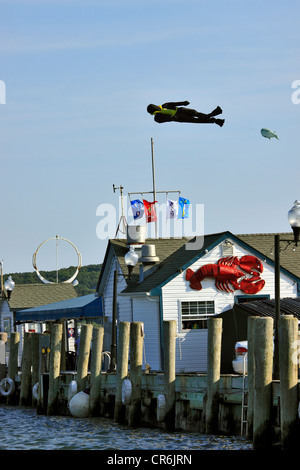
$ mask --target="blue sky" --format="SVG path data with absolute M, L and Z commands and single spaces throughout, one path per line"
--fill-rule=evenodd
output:
M 105 204 L 115 205 L 118 224 L 119 191 L 113 192 L 112 185 L 124 186 L 124 192 L 152 191 L 151 137 L 154 141 L 156 190 L 178 190 L 195 205 L 204 206 L 204 232 L 262 233 L 291 231 L 286 216 L 295 199 L 300 199 L 299 121 L 300 105 L 292 101 L 293 85 L 300 77 L 300 38 L 299 21 L 300 5 L 298 1 L 188 0 L 0 0 L 0 78 L 6 87 L 6 101 L 0 104 L 0 178 L 1 199 L 0 259 L 4 259 L 4 273 L 32 271 L 32 255 L 43 241 L 56 235 L 71 240 L 82 254 L 83 265 L 102 263 L 107 241 L 97 236 L 97 208 Z M 156 124 L 146 110 L 147 104 L 188 99 L 190 107 L 208 113 L 218 105 L 222 107 L 226 125 Z M 56 257 L 49 243 L 38 263 L 39 269 L 55 269 Z M 73 254 L 64 245 L 59 262 L 66 265 L 73 264 Z M 259 132 L 264 127 L 277 131 L 280 140 L 263 138 Z M 165 194 L 157 201 L 165 203 Z

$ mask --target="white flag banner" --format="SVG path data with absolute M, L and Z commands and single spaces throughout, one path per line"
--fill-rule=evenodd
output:
M 177 218 L 178 214 L 178 201 L 171 200 L 167 199 L 167 206 L 166 215 L 167 219 L 176 218 Z

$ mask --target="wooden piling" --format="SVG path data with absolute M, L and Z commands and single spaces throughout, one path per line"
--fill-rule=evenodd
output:
M 100 416 L 100 402 L 101 380 L 102 356 L 103 344 L 104 328 L 101 326 L 94 326 L 92 333 L 92 341 L 91 364 L 91 368 L 90 372 L 91 376 L 90 401 L 90 416 Z
M 32 404 L 31 381 L 31 337 L 32 333 L 28 332 L 24 332 L 24 339 L 22 359 L 22 365 L 21 386 L 19 404 L 20 406 L 24 405 L 27 406 Z
M 132 400 L 130 406 L 129 405 L 128 422 L 129 426 L 135 426 L 140 423 L 141 413 L 141 390 L 142 374 L 143 340 L 143 323 L 139 322 L 134 322 L 130 324 L 130 378 L 132 385 Z
M 39 357 L 40 359 L 39 352 L 39 341 L 40 333 L 32 333 L 31 340 L 31 345 L 32 367 L 32 391 L 35 384 L 39 382 Z M 32 394 L 32 403 L 35 407 L 37 404 L 37 400 Z
M 18 354 L 20 339 L 20 334 L 17 332 L 12 332 L 10 336 L 10 348 L 8 366 L 8 377 L 15 381 L 15 378 L 18 373 Z
M 66 360 L 67 340 L 67 323 L 65 320 L 61 320 L 58 322 L 62 324 L 62 338 L 61 359 L 60 370 L 62 371 L 66 371 Z
M 247 324 L 247 329 L 248 349 L 247 360 L 248 378 L 247 376 L 248 384 L 248 394 L 247 401 L 248 399 L 247 410 L 247 437 L 252 440 L 253 434 L 253 429 L 254 407 L 254 389 L 255 367 L 255 360 L 254 337 L 254 329 L 255 319 L 260 317 L 254 316 L 249 316 Z
M 47 331 L 47 333 L 40 334 L 39 339 L 39 384 L 38 389 L 37 410 L 37 414 L 47 414 L 48 393 L 49 383 L 49 375 L 45 375 L 49 370 L 49 366 L 50 344 L 50 335 Z
M 206 419 L 205 423 L 206 429 L 206 433 L 216 433 L 218 430 L 219 395 L 220 370 L 221 364 L 221 352 L 222 330 L 222 318 L 211 318 L 208 319 L 208 350 L 207 373 L 207 389 L 206 412 Z
M 288 450 L 297 449 L 299 438 L 298 397 L 298 356 L 297 352 L 298 346 L 298 321 L 293 315 L 288 315 L 279 317 L 279 359 L 280 381 L 280 394 L 281 432 L 281 441 L 283 450 Z
M 11 332 L 10 337 L 10 346 L 8 366 L 8 377 L 15 381 L 16 381 L 16 377 L 18 374 L 18 357 L 20 338 L 20 334 L 17 332 Z M 7 396 L 7 404 L 17 404 L 18 397 L 17 397 L 15 393 L 11 396 Z
M 90 324 L 85 324 L 81 326 L 79 353 L 77 371 L 77 388 L 78 392 L 85 391 L 87 383 L 88 367 L 90 352 L 91 341 L 92 335 L 93 326 Z
M 7 337 L 8 337 L 7 333 L 3 332 L 0 332 L 0 341 L 3 341 L 5 344 L 7 341 Z
M 254 331 L 255 365 L 254 392 L 254 408 L 253 431 L 253 445 L 255 449 L 260 450 L 271 448 L 272 443 L 271 420 L 272 392 L 273 355 L 273 319 L 270 317 L 255 318 Z
M 123 380 L 127 377 L 128 373 L 129 346 L 130 330 L 130 322 L 120 322 L 118 327 L 119 329 L 118 343 L 117 366 L 116 389 L 114 416 L 115 422 L 124 422 L 124 406 L 122 402 L 122 386 Z
M 47 415 L 54 415 L 57 413 L 59 385 L 60 368 L 61 358 L 62 331 L 62 323 L 53 323 L 51 326 L 50 349 L 50 357 L 49 380 L 48 400 L 47 409 Z
M 164 384 L 165 406 L 165 414 L 164 421 L 166 430 L 171 431 L 175 430 L 175 381 L 176 377 L 175 368 L 176 363 L 175 359 L 176 353 L 176 344 L 177 322 L 174 320 L 170 321 L 164 321 L 163 324 L 164 352 Z

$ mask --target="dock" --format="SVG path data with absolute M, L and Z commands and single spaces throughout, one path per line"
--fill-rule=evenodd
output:
M 243 436 L 252 441 L 254 450 L 275 448 L 295 449 L 299 439 L 299 415 L 298 411 L 300 391 L 298 351 L 298 321 L 289 315 L 281 317 L 279 324 L 280 377 L 276 381 L 273 377 L 273 319 L 269 317 L 250 317 L 248 324 L 248 375 L 220 374 L 220 364 L 222 329 L 222 319 L 210 318 L 208 328 L 208 373 L 175 373 L 176 321 L 164 321 L 164 371 L 152 371 L 150 367 L 143 367 L 143 329 L 141 323 L 119 322 L 117 361 L 115 370 L 103 370 L 103 328 L 89 324 L 82 326 L 79 355 L 76 370 L 63 369 L 62 324 L 52 324 L 50 334 L 26 333 L 24 341 L 22 366 L 20 370 L 16 367 L 17 347 L 17 334 L 12 340 L 6 378 L 14 383 L 14 391 L 0 396 L 0 403 L 24 406 L 35 406 L 38 414 L 59 415 L 71 415 L 70 406 L 72 398 L 80 393 L 87 395 L 89 407 L 87 416 L 108 418 L 131 427 L 154 427 L 172 432 L 179 431 L 236 436 Z

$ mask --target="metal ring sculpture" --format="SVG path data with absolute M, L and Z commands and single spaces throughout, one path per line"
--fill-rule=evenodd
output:
M 69 283 L 73 282 L 76 278 L 81 267 L 82 259 L 82 257 L 80 253 L 74 244 L 70 241 L 64 238 L 62 238 L 58 236 L 47 239 L 38 246 L 38 247 L 36 251 L 33 255 L 32 261 L 34 269 L 35 269 L 38 276 L 41 281 L 46 284 L 54 284 L 54 282 L 49 281 L 44 278 L 40 273 L 37 267 L 36 262 L 37 254 L 42 245 L 51 240 L 63 240 L 67 242 L 72 245 L 75 250 L 77 254 L 78 261 L 78 265 L 76 270 L 73 276 L 67 280 L 62 282 L 63 283 Z

